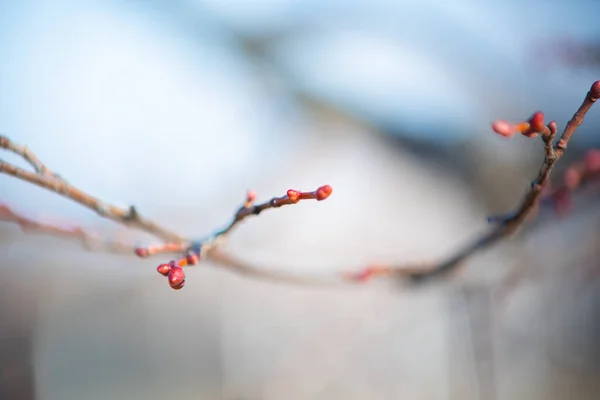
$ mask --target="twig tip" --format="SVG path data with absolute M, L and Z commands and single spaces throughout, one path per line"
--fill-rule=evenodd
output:
M 590 95 L 595 99 L 596 99 L 600 98 L 600 80 L 598 80 L 593 83 L 590 89 Z
M 331 194 L 333 190 L 331 186 L 329 185 L 325 185 L 320 187 L 317 191 L 317 200 L 320 201 L 327 199 Z

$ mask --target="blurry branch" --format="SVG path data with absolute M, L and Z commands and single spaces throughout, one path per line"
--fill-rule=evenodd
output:
M 170 285 L 175 289 L 181 289 L 185 282 L 185 275 L 180 267 L 197 264 L 201 258 L 211 257 L 217 263 L 243 274 L 280 281 L 299 282 L 310 281 L 284 275 L 255 270 L 251 267 L 242 265 L 239 261 L 221 252 L 214 252 L 225 240 L 233 228 L 250 216 L 258 215 L 266 210 L 313 199 L 319 201 L 325 200 L 332 192 L 332 188 L 327 185 L 323 186 L 312 192 L 302 192 L 290 189 L 285 196 L 273 198 L 265 203 L 255 204 L 256 194 L 252 191 L 248 192 L 244 204 L 238 209 L 230 223 L 224 228 L 216 231 L 203 240 L 189 240 L 142 216 L 134 206 L 124 209 L 104 202 L 67 183 L 64 179 L 55 174 L 38 159 L 32 151 L 13 142 L 4 136 L 0 136 L 0 148 L 13 152 L 25 159 L 33 168 L 35 172 L 28 171 L 0 159 L 0 172 L 47 189 L 72 200 L 96 212 L 101 216 L 129 227 L 134 227 L 162 239 L 162 243 L 145 247 L 137 247 L 126 242 L 106 240 L 80 227 L 64 227 L 33 220 L 19 214 L 6 205 L 0 204 L 0 220 L 18 224 L 24 232 L 50 235 L 80 242 L 86 248 L 118 253 L 133 252 L 140 257 L 147 257 L 160 253 L 184 253 L 184 257 L 158 266 L 158 271 L 169 278 Z
M 372 266 L 348 276 L 352 280 L 363 281 L 376 276 L 387 276 L 407 278 L 414 282 L 419 282 L 446 275 L 461 266 L 471 256 L 495 244 L 501 240 L 516 233 L 531 215 L 538 211 L 539 202 L 548 193 L 546 189 L 552 169 L 558 160 L 562 157 L 573 134 L 583 121 L 585 115 L 600 96 L 600 81 L 596 81 L 592 85 L 583 102 L 567 124 L 559 139 L 556 142 L 557 126 L 554 120 L 545 125 L 543 113 L 538 111 L 527 121 L 516 124 L 511 124 L 505 121 L 497 121 L 492 124 L 493 130 L 501 136 L 510 137 L 518 133 L 530 138 L 541 137 L 544 148 L 544 160 L 537 175 L 520 204 L 515 211 L 509 214 L 490 218 L 489 222 L 494 225 L 493 228 L 454 254 L 438 263 L 402 266 L 394 266 L 380 265 Z M 575 189 L 585 179 L 596 177 L 600 174 L 600 160 L 598 151 L 589 152 L 584 163 L 569 172 L 569 178 L 565 181 L 566 189 L 562 189 L 547 197 L 554 200 L 559 199 L 559 205 L 565 191 Z
M 532 51 L 538 53 L 537 57 L 533 57 L 536 63 L 545 66 L 555 66 L 571 68 L 596 68 L 600 67 L 600 42 L 596 40 L 594 41 L 587 41 L 570 37 L 557 37 L 542 41 L 533 43 L 532 47 Z
M 324 200 L 333 192 L 330 186 L 323 186 L 312 192 L 301 192 L 290 189 L 285 196 L 273 198 L 265 203 L 255 204 L 256 194 L 252 191 L 248 192 L 244 203 L 237 211 L 229 224 L 201 240 L 188 240 L 142 217 L 133 206 L 126 210 L 104 203 L 72 186 L 49 170 L 27 148 L 16 145 L 7 138 L 0 135 L 0 147 L 19 154 L 32 165 L 36 172 L 30 172 L 0 160 L 0 172 L 4 173 L 53 191 L 95 211 L 102 216 L 125 225 L 138 228 L 159 237 L 164 242 L 151 246 L 134 248 L 130 245 L 105 241 L 79 228 L 70 229 L 47 225 L 20 216 L 6 206 L 0 206 L 0 220 L 18 223 L 24 231 L 50 234 L 77 240 L 90 248 L 92 244 L 110 251 L 131 249 L 140 257 L 147 257 L 160 253 L 183 253 L 182 257 L 156 267 L 159 273 L 168 277 L 170 286 L 174 289 L 181 289 L 185 283 L 185 275 L 181 267 L 196 265 L 202 259 L 211 259 L 218 264 L 243 275 L 292 283 L 315 283 L 316 281 L 261 270 L 222 252 L 219 247 L 236 226 L 250 216 L 258 215 L 265 210 L 298 203 L 303 200 Z M 596 81 L 591 87 L 582 103 L 557 140 L 557 125 L 555 120 L 545 124 L 543 112 L 535 112 L 529 120 L 514 124 L 499 120 L 492 124 L 493 130 L 501 136 L 510 137 L 518 133 L 529 138 L 541 137 L 543 143 L 544 160 L 537 175 L 516 210 L 509 214 L 490 218 L 491 229 L 440 263 L 426 263 L 401 266 L 373 265 L 354 273 L 344 275 L 347 281 L 364 281 L 375 276 L 386 276 L 406 278 L 414 282 L 428 281 L 433 278 L 445 276 L 454 271 L 473 255 L 516 233 L 538 210 L 542 200 L 552 203 L 559 210 L 569 198 L 571 191 L 600 176 L 600 151 L 590 151 L 583 162 L 572 166 L 565 175 L 564 185 L 553 191 L 548 185 L 551 172 L 557 161 L 562 157 L 573 134 L 583 121 L 585 115 L 600 96 L 600 81 Z
M 77 226 L 71 227 L 66 227 L 33 220 L 19 214 L 6 205 L 0 204 L 0 221 L 13 222 L 17 224 L 24 233 L 35 234 L 48 235 L 71 240 L 82 244 L 87 250 L 91 250 L 115 253 L 132 253 L 132 246 L 125 242 L 119 241 L 110 241 L 83 229 Z

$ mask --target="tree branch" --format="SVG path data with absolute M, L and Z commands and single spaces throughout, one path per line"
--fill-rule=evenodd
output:
M 40 167 L 43 164 L 39 163 L 38 167 L 42 172 L 38 173 L 27 171 L 2 160 L 0 160 L 0 172 L 31 183 L 54 192 L 78 203 L 96 212 L 101 216 L 127 226 L 140 229 L 163 239 L 175 242 L 183 242 L 186 240 L 179 235 L 164 228 L 140 215 L 134 206 L 130 206 L 129 209 L 125 209 L 105 203 L 94 197 L 71 185 L 61 178 L 56 177 L 47 167 Z M 0 143 L 6 148 L 19 148 L 6 137 L 0 135 Z M 29 156 L 32 156 L 32 152 L 28 151 Z
M 124 242 L 105 240 L 80 227 L 67 228 L 35 221 L 19 214 L 7 206 L 0 204 L 0 220 L 18 224 L 24 232 L 51 235 L 80 242 L 85 248 L 119 253 L 132 252 L 143 258 L 162 253 L 183 253 L 184 257 L 172 261 L 168 264 L 161 264 L 158 268 L 159 272 L 169 269 L 162 275 L 178 275 L 181 279 L 171 286 L 176 289 L 182 288 L 186 277 L 179 268 L 197 264 L 199 260 L 208 256 L 218 264 L 243 274 L 273 280 L 298 283 L 308 283 L 312 280 L 288 276 L 284 274 L 269 273 L 250 266 L 243 266 L 242 262 L 231 257 L 222 252 L 213 252 L 219 245 L 225 242 L 228 235 L 237 225 L 250 216 L 258 215 L 266 210 L 294 204 L 304 200 L 314 200 L 321 201 L 327 199 L 332 192 L 332 188 L 327 185 L 323 186 L 312 192 L 302 192 L 291 189 L 283 197 L 275 197 L 263 204 L 254 204 L 257 195 L 252 191 L 248 192 L 244 204 L 238 209 L 230 223 L 224 228 L 216 231 L 202 240 L 189 240 L 141 216 L 134 206 L 125 209 L 105 203 L 70 184 L 54 173 L 39 160 L 31 150 L 13 142 L 4 136 L 0 136 L 0 147 L 19 155 L 31 165 L 35 172 L 28 171 L 0 159 L 0 172 L 9 175 L 52 191 L 97 212 L 100 216 L 130 227 L 135 227 L 161 239 L 165 242 L 145 247 L 138 247 Z
M 539 112 L 534 113 L 528 121 L 515 124 L 511 124 L 505 121 L 495 121 L 492 125 L 493 130 L 501 136 L 510 137 L 518 133 L 530 138 L 541 136 L 544 146 L 544 160 L 537 175 L 517 209 L 509 215 L 489 218 L 489 222 L 495 224 L 493 228 L 452 255 L 438 263 L 416 265 L 396 266 L 377 265 L 368 267 L 356 273 L 349 274 L 348 279 L 362 281 L 378 276 L 389 276 L 407 278 L 414 282 L 420 282 L 444 276 L 460 267 L 468 258 L 518 231 L 532 212 L 536 210 L 555 163 L 562 157 L 573 134 L 583 121 L 585 115 L 600 96 L 600 81 L 596 81 L 592 85 L 579 108 L 567 124 L 559 140 L 555 143 L 557 128 L 556 122 L 552 121 L 545 126 L 543 113 Z M 594 162 L 599 163 L 598 158 L 594 158 Z M 592 159 L 587 162 L 592 164 Z
M 21 156 L 32 165 L 36 172 L 30 172 L 0 160 L 0 172 L 10 175 L 55 192 L 97 212 L 101 216 L 125 225 L 139 228 L 162 239 L 163 243 L 133 249 L 140 258 L 162 253 L 183 253 L 183 257 L 157 267 L 158 272 L 168 277 L 170 287 L 180 290 L 186 282 L 182 267 L 195 265 L 202 259 L 207 258 L 237 273 L 284 282 L 299 283 L 315 282 L 311 280 L 265 271 L 249 265 L 221 251 L 219 247 L 238 224 L 250 216 L 257 215 L 266 210 L 296 203 L 303 200 L 324 200 L 332 193 L 331 187 L 326 185 L 312 192 L 301 192 L 290 189 L 285 196 L 273 198 L 263 204 L 254 204 L 256 194 L 252 191 L 248 192 L 244 204 L 238 209 L 230 223 L 201 240 L 188 240 L 142 217 L 132 205 L 128 210 L 104 203 L 71 185 L 53 173 L 28 149 L 11 142 L 8 138 L 0 136 L 0 146 Z M 566 171 L 564 186 L 550 194 L 548 184 L 551 172 L 557 161 L 562 157 L 573 134 L 583 121 L 585 115 L 600 96 L 600 81 L 595 81 L 580 107 L 567 124 L 558 141 L 556 141 L 557 127 L 555 120 L 545 124 L 543 112 L 535 112 L 528 121 L 512 124 L 505 121 L 497 121 L 492 124 L 493 131 L 505 137 L 511 137 L 518 133 L 530 138 L 541 137 L 544 148 L 544 160 L 535 178 L 516 210 L 508 215 L 488 218 L 494 227 L 439 263 L 427 263 L 399 266 L 373 265 L 354 273 L 344 275 L 345 279 L 351 281 L 363 281 L 376 276 L 387 276 L 407 278 L 414 282 L 421 282 L 444 276 L 456 270 L 471 256 L 516 233 L 537 210 L 542 199 L 560 205 L 560 193 L 569 192 L 600 175 L 600 152 L 591 151 L 583 164 Z M 80 241 L 84 244 L 95 243 L 101 248 L 121 251 L 132 246 L 115 242 L 103 241 L 80 228 L 60 228 L 39 223 L 18 215 L 6 206 L 0 206 L 0 220 L 16 222 L 24 231 L 51 234 Z

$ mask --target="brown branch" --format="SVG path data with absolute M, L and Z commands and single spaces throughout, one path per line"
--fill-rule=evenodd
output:
M 303 200 L 312 200 L 323 201 L 331 195 L 332 189 L 329 185 L 325 185 L 312 192 L 302 192 L 292 189 L 288 190 L 286 195 L 281 197 L 275 197 L 264 203 L 255 205 L 256 194 L 253 190 L 248 192 L 244 203 L 236 212 L 233 219 L 225 228 L 218 230 L 204 239 L 192 242 L 185 250 L 184 256 L 165 264 L 160 264 L 157 268 L 158 272 L 166 276 L 171 276 L 172 271 L 182 278 L 172 283 L 170 279 L 171 288 L 178 289 L 182 288 L 185 282 L 185 276 L 181 268 L 196 265 L 202 259 L 209 258 L 221 265 L 242 274 L 287 283 L 310 283 L 315 284 L 316 280 L 292 276 L 288 274 L 281 274 L 265 271 L 244 263 L 221 252 L 215 252 L 219 245 L 223 244 L 227 237 L 234 227 L 250 216 L 257 215 L 268 209 L 278 208 L 287 205 L 295 204 Z M 146 257 L 166 250 L 170 244 L 136 249 L 137 256 Z
M 244 205 L 239 208 L 231 222 L 224 228 L 215 232 L 211 235 L 203 240 L 196 242 L 191 246 L 191 250 L 202 251 L 209 251 L 216 246 L 226 240 L 227 236 L 233 229 L 236 226 L 250 216 L 257 216 L 265 210 L 282 207 L 282 206 L 295 204 L 303 200 L 314 200 L 321 201 L 327 199 L 332 192 L 331 186 L 325 185 L 312 192 L 302 192 L 292 189 L 288 190 L 285 196 L 279 197 L 275 197 L 266 202 L 256 205 L 254 203 L 256 196 L 255 191 L 248 191 Z
M 106 204 L 67 183 L 53 174 L 28 149 L 13 144 L 6 138 L 0 136 L 2 147 L 21 155 L 33 165 L 37 173 L 27 171 L 0 160 L 0 172 L 13 176 L 53 191 L 96 211 L 102 216 L 129 226 L 135 226 L 164 239 L 165 243 L 147 247 L 139 247 L 134 250 L 139 257 L 146 257 L 159 253 L 184 251 L 184 257 L 157 266 L 158 272 L 168 277 L 171 288 L 180 289 L 184 286 L 185 278 L 182 267 L 197 264 L 201 258 L 206 257 L 238 273 L 282 281 L 294 282 L 307 281 L 285 274 L 269 273 L 248 265 L 224 253 L 216 250 L 236 225 L 252 215 L 258 215 L 265 210 L 297 203 L 302 200 L 314 199 L 319 201 L 327 198 L 332 192 L 331 186 L 323 186 L 312 192 L 289 190 L 285 196 L 273 198 L 265 203 L 254 205 L 255 193 L 250 191 L 243 206 L 238 209 L 232 220 L 226 227 L 199 241 L 189 241 L 141 217 L 133 207 L 127 210 Z M 547 186 L 551 172 L 556 162 L 562 157 L 573 134 L 583 121 L 585 115 L 600 96 L 600 80 L 592 85 L 580 107 L 568 123 L 559 140 L 555 143 L 557 128 L 555 121 L 544 124 L 544 115 L 537 111 L 528 121 L 512 125 L 505 121 L 497 121 L 492 124 L 494 131 L 503 136 L 509 137 L 519 133 L 530 138 L 540 136 L 544 145 L 544 160 L 537 175 L 517 209 L 510 215 L 490 218 L 493 228 L 441 262 L 435 263 L 400 266 L 374 265 L 345 277 L 352 281 L 362 281 L 375 276 L 392 276 L 407 277 L 417 282 L 446 275 L 458 269 L 468 258 L 517 232 L 538 207 Z M 41 232 L 57 234 L 68 237 L 85 237 L 81 230 L 57 231 L 29 220 L 17 218 L 12 212 L 13 221 L 23 226 L 35 227 Z M 597 157 L 593 159 L 594 165 L 600 164 Z M 11 210 L 4 208 L 8 216 Z M 580 181 L 586 178 L 581 174 Z
M 54 192 L 72 200 L 96 212 L 101 216 L 127 226 L 141 229 L 162 239 L 174 242 L 184 242 L 185 238 L 141 216 L 133 205 L 126 209 L 105 203 L 98 199 L 71 185 L 64 180 L 56 176 L 38 160 L 32 152 L 12 142 L 6 137 L 0 136 L 1 147 L 12 151 L 22 156 L 31 163 L 38 172 L 32 172 L 22 169 L 0 159 L 0 172 L 31 183 Z
M 510 215 L 490 218 L 490 222 L 494 224 L 493 228 L 452 255 L 438 263 L 402 266 L 372 266 L 347 276 L 352 280 L 363 281 L 376 276 L 396 276 L 410 279 L 418 282 L 444 276 L 460 267 L 470 257 L 518 231 L 530 215 L 536 210 L 555 163 L 562 157 L 573 134 L 583 121 L 585 115 L 600 96 L 600 81 L 596 81 L 592 85 L 579 108 L 567 124 L 559 140 L 554 144 L 557 128 L 556 124 L 553 120 L 545 126 L 543 113 L 539 112 L 534 113 L 528 121 L 513 125 L 505 121 L 497 121 L 492 124 L 494 131 L 502 136 L 509 137 L 519 133 L 531 138 L 539 136 L 543 139 L 545 157 L 538 173 L 517 209 Z
M 99 236 L 92 233 L 78 226 L 70 227 L 65 227 L 44 223 L 22 216 L 6 205 L 0 204 L 0 221 L 11 222 L 18 225 L 24 233 L 33 234 L 47 235 L 70 240 L 80 243 L 85 249 L 90 250 L 114 253 L 132 253 L 134 246 L 131 244 L 116 240 L 112 241 L 103 239 Z
M 26 146 L 22 146 L 15 143 L 11 141 L 6 137 L 0 135 L 0 147 L 12 152 L 20 156 L 28 162 L 34 169 L 36 173 L 52 177 L 55 176 L 37 157 L 34 153 L 29 150 Z
M 297 276 L 287 273 L 278 272 L 271 270 L 266 270 L 263 268 L 259 268 L 233 256 L 225 252 L 221 248 L 216 248 L 207 253 L 207 259 L 214 262 L 218 265 L 234 273 L 267 281 L 296 285 L 309 286 L 329 286 L 338 285 L 345 282 L 340 279 L 329 280 L 312 278 Z
M 254 204 L 256 194 L 252 191 L 248 192 L 245 203 L 238 209 L 230 223 L 224 228 L 216 231 L 204 239 L 196 241 L 189 240 L 141 216 L 133 206 L 127 210 L 105 203 L 73 186 L 54 173 L 39 160 L 32 151 L 11 141 L 6 137 L 0 135 L 0 147 L 21 156 L 35 169 L 34 173 L 0 160 L 0 172 L 50 190 L 95 211 L 101 216 L 130 227 L 135 227 L 163 239 L 165 242 L 145 247 L 137 247 L 123 242 L 105 240 L 80 227 L 68 228 L 39 222 L 20 215 L 7 206 L 0 204 L 0 220 L 18 224 L 24 232 L 50 235 L 79 242 L 89 249 L 97 249 L 109 252 L 133 252 L 142 258 L 161 253 L 183 253 L 184 257 L 172 261 L 168 264 L 159 264 L 158 271 L 168 276 L 172 287 L 178 289 L 183 287 L 185 276 L 179 267 L 197 264 L 201 258 L 209 257 L 216 263 L 244 275 L 291 283 L 316 283 L 312 280 L 262 271 L 256 267 L 245 265 L 239 260 L 226 255 L 222 252 L 215 252 L 218 246 L 223 243 L 233 228 L 250 216 L 257 215 L 266 210 L 313 199 L 319 201 L 325 200 L 333 192 L 329 185 L 323 186 L 312 192 L 302 192 L 290 189 L 285 196 L 273 198 L 262 204 Z M 179 279 L 173 285 L 171 275 L 177 275 Z

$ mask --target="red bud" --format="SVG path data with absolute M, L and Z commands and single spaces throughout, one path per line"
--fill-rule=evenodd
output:
M 157 270 L 160 274 L 164 276 L 168 276 L 169 272 L 171 271 L 172 265 L 168 264 L 160 264 L 157 268 Z
M 600 98 L 600 81 L 597 81 L 592 84 L 590 91 L 592 97 L 597 99 Z
M 586 153 L 585 158 L 585 166 L 588 171 L 588 172 L 593 173 L 600 172 L 600 150 L 598 149 L 591 149 Z
M 135 249 L 135 252 L 138 257 L 144 258 L 149 256 L 150 254 L 148 249 L 143 247 L 139 247 Z
M 178 266 L 175 267 L 171 267 L 171 269 L 168 275 L 169 284 L 172 288 L 177 289 L 182 288 L 185 281 L 185 274 L 182 268 Z
M 320 187 L 317 191 L 317 200 L 319 201 L 324 200 L 328 198 L 332 192 L 332 187 L 328 185 L 327 185 Z
M 548 127 L 552 135 L 555 135 L 557 132 L 557 126 L 556 121 L 552 120 L 548 125 Z
M 298 202 L 299 200 L 300 195 L 298 191 L 291 189 L 290 188 L 287 192 L 287 195 L 290 200 L 294 203 Z
M 544 128 L 544 114 L 540 111 L 538 111 L 533 114 L 529 120 L 529 122 L 531 129 L 535 132 L 541 132 Z
M 186 254 L 186 260 L 188 265 L 196 265 L 199 261 L 199 255 L 194 252 L 190 252 Z

